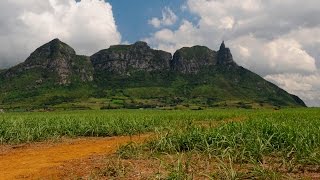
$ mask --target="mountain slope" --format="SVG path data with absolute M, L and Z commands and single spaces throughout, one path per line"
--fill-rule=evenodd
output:
M 186 79 L 189 79 L 187 86 L 189 89 L 191 98 L 197 98 L 201 97 L 208 98 L 214 101 L 224 101 L 228 100 L 239 101 L 247 101 L 270 104 L 277 106 L 285 106 L 298 105 L 305 106 L 302 100 L 294 96 L 289 94 L 275 85 L 265 80 L 256 74 L 236 64 L 229 49 L 225 47 L 223 42 L 218 52 L 213 51 L 206 48 L 197 46 L 189 48 L 183 48 L 177 51 L 174 56 L 173 61 L 178 61 L 184 60 L 184 66 L 189 68 L 182 69 L 173 67 L 173 69 L 177 69 L 175 73 L 179 74 Z M 203 53 L 198 54 L 194 52 L 201 52 Z M 208 52 L 206 56 L 204 52 Z M 180 63 L 172 63 L 176 65 Z
M 54 39 L 48 43 L 38 48 L 28 57 L 26 61 L 11 68 L 3 72 L 0 77 L 1 96 L 2 104 L 8 104 L 11 106 L 19 106 L 19 104 L 23 102 L 29 106 L 34 106 L 29 102 L 34 102 L 35 105 L 45 104 L 50 101 L 56 96 L 59 96 L 65 92 L 72 89 L 72 87 L 82 83 L 88 83 L 93 81 L 93 68 L 89 57 L 83 56 L 78 56 L 72 48 L 58 39 Z M 61 96 L 62 99 L 69 99 L 65 96 Z
M 66 85 L 78 80 L 86 82 L 87 81 L 92 81 L 93 71 L 92 66 L 88 57 L 76 55 L 75 51 L 69 46 L 58 39 L 55 39 L 50 42 L 40 47 L 36 50 L 28 57 L 26 61 L 4 72 L 4 76 L 5 80 L 13 81 L 18 78 L 29 77 L 30 81 L 26 79 L 29 85 L 42 84 L 43 82 L 47 83 L 48 81 L 53 83 L 57 85 Z
M 236 64 L 229 49 L 222 43 L 219 50 L 215 51 L 203 46 L 185 47 L 176 51 L 173 56 L 169 53 L 159 50 L 153 50 L 144 42 L 137 42 L 131 45 L 120 45 L 112 46 L 108 49 L 102 50 L 89 57 L 77 55 L 71 47 L 57 39 L 54 40 L 40 47 L 31 54 L 26 61 L 11 68 L 0 72 L 0 95 L 1 108 L 39 109 L 44 108 L 130 108 L 153 107 L 175 107 L 182 106 L 186 107 L 197 106 L 205 107 L 228 106 L 242 107 L 261 106 L 275 106 L 292 107 L 305 106 L 304 102 L 298 97 L 290 94 L 252 72 Z

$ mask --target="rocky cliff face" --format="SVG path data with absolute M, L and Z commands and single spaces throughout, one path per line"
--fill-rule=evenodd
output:
M 219 65 L 229 67 L 227 66 L 232 66 L 237 67 L 237 65 L 234 61 L 231 53 L 229 48 L 226 48 L 224 43 L 223 41 L 218 52 L 209 49 L 209 48 L 202 46 L 196 46 L 189 48 L 185 47 L 181 49 L 176 51 L 170 64 L 173 71 L 180 72 L 186 74 L 194 73 L 198 73 L 202 68 L 212 66 Z
M 128 75 L 132 72 L 139 71 L 148 71 L 146 72 L 154 71 L 165 70 L 169 69 L 169 63 L 171 59 L 171 54 L 163 51 L 151 49 L 145 42 L 137 42 L 132 45 L 120 45 L 112 46 L 108 49 L 103 50 L 91 56 L 91 60 L 95 70 L 100 71 L 105 71 L 122 75 Z
M 176 51 L 170 64 L 171 66 L 171 70 L 182 73 L 187 74 L 200 72 L 201 68 L 217 64 L 217 53 L 204 46 L 195 46 L 190 48 L 186 47 L 185 47 Z
M 232 66 L 236 66 L 238 65 L 234 62 L 233 57 L 231 53 L 230 49 L 225 47 L 225 43 L 223 41 L 222 43 L 219 50 L 217 54 L 217 64 L 219 65 Z
M 92 68 L 90 69 L 91 64 L 89 58 L 80 56 L 77 56 L 73 48 L 62 42 L 58 39 L 55 39 L 50 42 L 42 46 L 37 49 L 29 56 L 25 62 L 18 65 L 6 71 L 4 74 L 5 77 L 10 79 L 20 75 L 27 74 L 32 71 L 47 72 L 44 74 L 40 75 L 40 79 L 36 80 L 38 84 L 42 83 L 46 80 L 46 73 L 49 73 L 56 74 L 55 80 L 57 84 L 63 85 L 70 84 L 74 76 L 80 76 L 80 79 L 85 82 L 93 80 L 93 72 Z

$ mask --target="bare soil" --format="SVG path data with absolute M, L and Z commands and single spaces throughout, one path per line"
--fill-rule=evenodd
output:
M 80 162 L 94 156 L 103 155 L 109 155 L 115 153 L 118 148 L 122 145 L 124 145 L 130 142 L 142 143 L 152 135 L 146 133 L 145 135 L 112 137 L 106 138 L 90 138 L 68 139 L 58 143 L 47 142 L 28 144 L 16 146 L 12 146 L 4 145 L 0 146 L 0 179 L 6 180 L 11 179 L 60 179 L 58 169 L 66 163 L 70 161 L 75 161 Z

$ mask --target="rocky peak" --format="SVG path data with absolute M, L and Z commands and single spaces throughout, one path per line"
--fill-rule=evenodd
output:
M 217 64 L 220 65 L 235 66 L 238 65 L 234 62 L 233 57 L 229 48 L 226 48 L 224 41 L 223 41 L 218 52 L 217 59 Z
M 39 78 L 36 82 L 43 82 L 46 78 L 53 79 L 57 84 L 64 85 L 70 84 L 74 76 L 81 76 L 85 73 L 91 74 L 89 71 L 84 72 L 91 63 L 88 58 L 84 58 L 77 56 L 75 50 L 68 45 L 58 39 L 55 39 L 51 41 L 38 48 L 28 57 L 26 61 L 8 70 L 5 75 L 8 78 L 12 78 L 20 74 L 27 74 L 35 71 L 39 72 Z M 81 78 L 81 80 L 86 81 L 91 81 L 92 78 Z M 48 74 L 56 74 L 56 75 L 49 77 Z M 47 72 L 43 74 L 40 72 Z M 81 65 L 85 63 L 87 65 Z
M 72 73 L 72 61 L 75 57 L 76 59 L 76 54 L 75 50 L 65 43 L 61 41 L 58 39 L 54 39 L 35 50 L 27 59 L 23 64 L 23 68 L 27 70 L 27 69 L 31 69 L 38 68 L 47 69 L 51 72 L 55 72 L 57 73 L 59 78 L 58 83 L 62 85 L 69 84 L 70 82 L 70 77 Z
M 219 51 L 222 50 L 226 49 L 224 41 L 223 41 L 220 46 Z
M 146 42 L 142 41 L 138 41 L 134 43 L 133 46 L 139 48 L 150 48 Z
M 176 51 L 170 64 L 172 70 L 184 73 L 184 74 L 195 73 L 196 73 L 201 70 L 201 68 L 208 66 L 214 65 L 217 63 L 216 60 L 216 52 L 211 50 L 208 48 L 204 46 L 195 46 L 191 47 L 185 47 L 180 49 Z
M 66 57 L 70 57 L 76 55 L 76 54 L 75 50 L 68 45 L 62 42 L 58 39 L 55 39 L 51 41 L 40 47 L 34 51 L 26 61 L 27 63 L 34 60 L 35 60 L 39 61 L 34 63 L 40 63 L 38 62 L 44 60 L 49 59 L 54 59 L 62 56 Z
M 53 53 L 69 54 L 73 54 L 75 55 L 76 53 L 74 49 L 65 43 L 59 40 L 59 39 L 55 39 L 53 40 L 46 45 L 50 46 L 52 54 Z
M 112 46 L 108 49 L 103 50 L 91 56 L 91 60 L 95 69 L 99 71 L 124 75 L 130 75 L 130 72 L 137 71 L 146 71 L 165 70 L 169 69 L 169 62 L 173 56 L 171 54 L 163 51 L 155 50 L 150 48 L 146 42 L 139 41 L 131 45 L 122 45 Z

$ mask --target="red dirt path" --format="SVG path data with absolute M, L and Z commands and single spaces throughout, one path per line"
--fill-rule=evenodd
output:
M 6 146 L 0 146 L 0 180 L 23 179 L 41 179 L 41 177 L 45 177 L 56 172 L 49 171 L 56 167 L 61 166 L 64 162 L 86 158 L 95 155 L 108 155 L 116 152 L 120 145 L 124 145 L 130 142 L 141 143 L 152 135 L 146 134 L 148 135 L 134 136 L 124 136 L 104 138 L 84 138 L 69 140 L 59 143 L 39 143 L 18 147 Z

